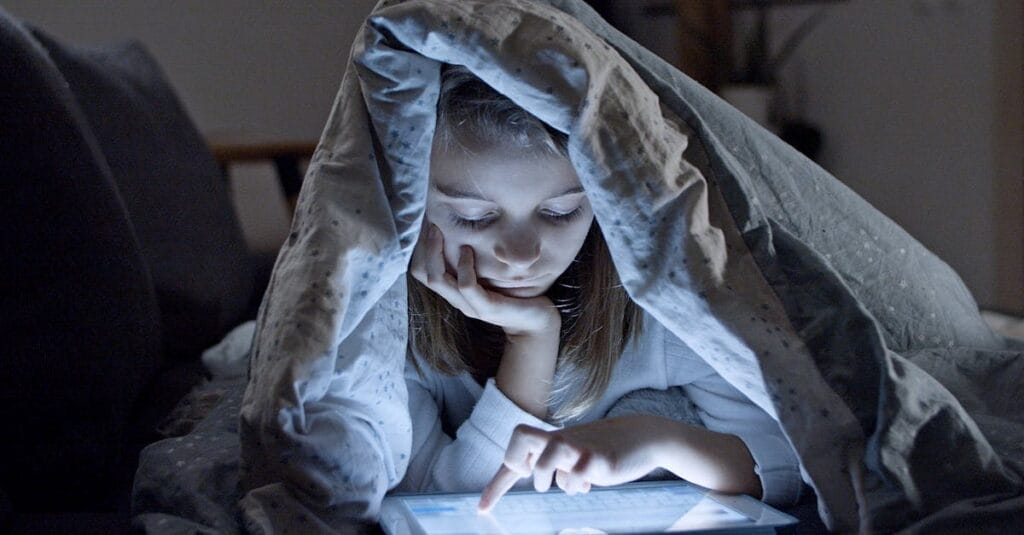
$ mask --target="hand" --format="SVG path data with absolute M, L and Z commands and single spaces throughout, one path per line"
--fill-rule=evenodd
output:
M 526 335 L 553 331 L 557 333 L 561 323 L 561 317 L 549 298 L 542 296 L 530 298 L 515 298 L 485 289 L 477 281 L 474 252 L 470 246 L 461 246 L 455 277 L 448 271 L 444 256 L 444 237 L 436 225 L 425 223 L 426 232 L 421 232 L 419 242 L 414 250 L 410 264 L 410 272 L 414 278 L 439 295 L 465 315 L 501 327 L 509 336 Z
M 673 438 L 673 421 L 643 414 L 602 420 L 556 431 L 548 432 L 523 424 L 516 428 L 508 446 L 503 464 L 483 491 L 478 507 L 481 512 L 489 511 L 506 492 L 521 478 L 532 475 L 536 491 L 544 492 L 550 488 L 552 480 L 569 495 L 589 492 L 591 485 L 606 486 L 630 482 L 642 477 L 661 465 L 664 457 L 669 454 Z

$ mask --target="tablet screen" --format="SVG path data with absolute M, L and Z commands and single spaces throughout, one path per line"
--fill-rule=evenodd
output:
M 703 489 L 680 482 L 669 484 L 640 484 L 604 489 L 595 489 L 587 494 L 568 496 L 555 489 L 543 494 L 527 491 L 510 493 L 502 498 L 489 514 L 477 514 L 478 494 L 427 494 L 394 497 L 401 501 L 425 533 L 529 533 L 590 534 L 608 532 L 671 532 L 714 529 L 732 529 L 762 525 L 748 516 L 706 494 Z

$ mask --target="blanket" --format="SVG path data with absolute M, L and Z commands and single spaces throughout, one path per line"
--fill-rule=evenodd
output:
M 357 37 L 341 87 L 304 183 L 289 238 L 280 253 L 257 322 L 247 386 L 240 409 L 240 510 L 250 531 L 273 531 L 298 517 L 326 530 L 352 519 L 373 520 L 385 493 L 402 479 L 410 453 L 409 419 L 379 417 L 403 412 L 407 399 L 402 377 L 407 339 L 405 273 L 422 221 L 441 63 L 459 64 L 569 138 L 570 157 L 591 202 L 622 282 L 632 299 L 707 360 L 718 373 L 779 422 L 800 459 L 802 475 L 817 495 L 819 515 L 828 528 L 841 531 L 923 531 L 969 525 L 978 530 L 1024 528 L 1024 363 L 1022 348 L 991 332 L 959 277 L 944 263 L 828 173 L 689 78 L 622 35 L 579 0 L 381 0 Z

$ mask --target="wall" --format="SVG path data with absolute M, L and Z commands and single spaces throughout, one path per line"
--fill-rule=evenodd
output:
M 997 96 L 993 113 L 992 136 L 995 142 L 995 159 L 996 179 L 993 185 L 995 192 L 994 208 L 996 261 L 995 266 L 996 294 L 991 304 L 994 308 L 1024 316 L 1024 3 L 1017 0 L 999 0 L 995 13 L 995 56 L 996 70 L 994 92 Z
M 957 270 L 982 306 L 1024 314 L 1024 127 L 1021 30 L 1024 26 L 1024 4 L 1016 0 L 853 0 L 829 6 L 830 14 L 801 47 L 780 76 L 795 110 L 824 130 L 826 137 L 822 164 Z M 777 40 L 817 8 L 793 7 L 775 9 L 772 32 Z
M 338 88 L 355 33 L 377 0 L 304 0 L 300 2 L 259 2 L 239 0 L 89 0 L 70 2 L 63 0 L 3 0 L 4 9 L 68 43 L 97 44 L 130 38 L 142 41 L 164 70 L 192 118 L 204 134 L 247 132 L 289 139 L 318 139 Z M 244 165 L 231 170 L 238 214 L 249 242 L 257 249 L 275 250 L 287 234 L 288 214 L 270 166 Z

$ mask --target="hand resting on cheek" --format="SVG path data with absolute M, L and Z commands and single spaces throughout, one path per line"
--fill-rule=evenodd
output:
M 449 272 L 444 256 L 444 236 L 437 226 L 427 223 L 428 231 L 422 233 L 411 260 L 410 271 L 413 277 L 468 317 L 480 320 L 502 328 L 508 339 L 495 376 L 495 386 L 512 402 L 535 417 L 543 419 L 547 417 L 551 385 L 557 359 L 562 317 L 550 299 L 543 295 L 527 298 L 511 297 L 482 287 L 478 282 L 473 248 L 465 245 L 461 246 L 455 276 Z
M 557 333 L 561 322 L 560 315 L 550 299 L 543 295 L 530 298 L 510 297 L 483 287 L 478 282 L 473 249 L 465 244 L 461 247 L 455 275 L 449 272 L 444 256 L 444 237 L 438 226 L 425 222 L 425 231 L 420 233 L 420 239 L 413 253 L 410 265 L 410 272 L 414 278 L 436 293 L 468 317 L 480 320 L 502 328 L 508 336 L 527 335 L 549 332 Z

